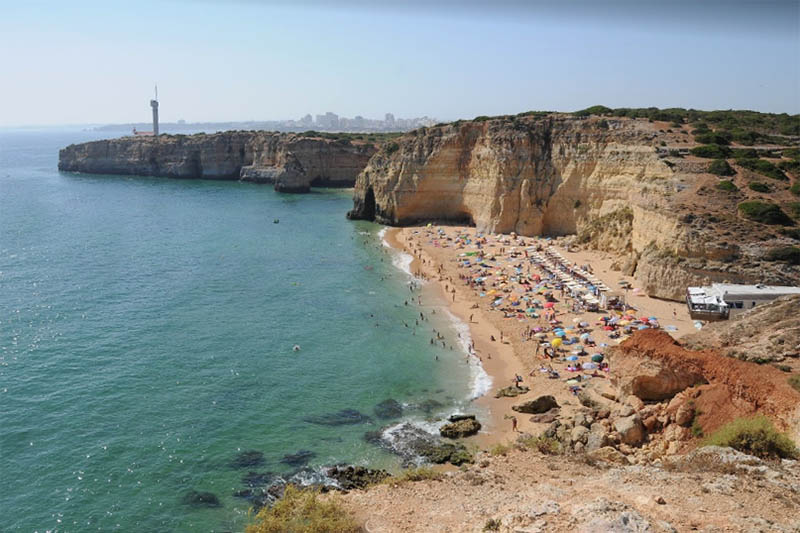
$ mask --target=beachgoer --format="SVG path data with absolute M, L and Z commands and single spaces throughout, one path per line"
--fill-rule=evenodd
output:
M 512 425 L 512 429 L 514 432 L 518 432 L 517 423 L 517 418 L 514 416 L 511 417 Z

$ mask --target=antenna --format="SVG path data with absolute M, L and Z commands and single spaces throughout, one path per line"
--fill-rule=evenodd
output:
M 157 102 L 158 98 L 157 83 L 155 86 L 155 99 Z

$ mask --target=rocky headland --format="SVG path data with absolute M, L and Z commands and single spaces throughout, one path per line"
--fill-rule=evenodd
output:
M 282 192 L 306 193 L 312 187 L 352 187 L 358 174 L 377 150 L 375 142 L 271 132 L 231 131 L 211 134 L 179 135 L 162 135 L 158 137 L 126 137 L 70 145 L 59 152 L 58 170 L 98 174 L 133 175 L 194 179 L 238 180 L 274 184 L 275 189 Z
M 743 201 L 767 201 L 785 212 L 795 213 L 794 191 L 799 178 L 780 172 L 775 179 L 760 176 L 751 162 L 731 157 L 733 191 L 721 186 L 721 177 L 710 172 L 710 159 L 692 155 L 698 144 L 690 126 L 642 119 L 556 114 L 525 114 L 516 116 L 461 121 L 413 131 L 383 145 L 356 180 L 354 206 L 348 216 L 393 225 L 411 225 L 432 221 L 474 225 L 481 231 L 526 235 L 574 236 L 572 245 L 606 251 L 619 255 L 618 268 L 633 276 L 649 295 L 671 299 L 684 299 L 686 286 L 718 281 L 788 285 L 800 284 L 800 267 L 769 252 L 798 244 L 798 234 L 781 228 L 795 225 L 785 213 L 780 222 L 757 220 L 740 207 Z M 754 153 L 783 162 L 781 148 Z M 758 180 L 769 181 L 767 195 L 746 185 Z

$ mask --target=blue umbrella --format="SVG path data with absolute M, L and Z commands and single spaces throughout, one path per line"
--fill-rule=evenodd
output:
M 578 360 L 578 356 L 574 355 L 571 355 L 566 358 L 567 361 L 576 361 Z
M 590 335 L 588 334 L 590 333 L 584 333 L 580 335 L 580 339 L 583 340 L 588 339 Z
M 563 330 L 561 331 L 556 331 L 555 334 L 558 337 L 562 337 L 562 338 L 566 336 L 566 334 Z
M 645 325 L 641 325 L 636 329 L 640 330 L 649 329 L 649 326 Z

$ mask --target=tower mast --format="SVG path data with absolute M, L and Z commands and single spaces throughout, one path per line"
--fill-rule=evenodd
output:
M 157 137 L 159 134 L 159 127 L 158 110 L 159 102 L 158 104 L 157 83 L 155 86 L 155 99 L 151 100 L 150 103 L 152 109 L 153 123 L 153 135 Z

